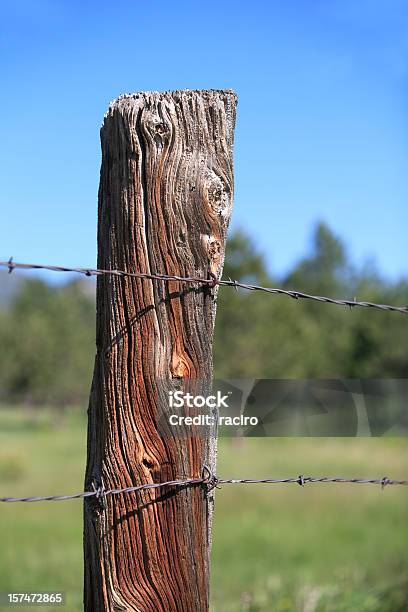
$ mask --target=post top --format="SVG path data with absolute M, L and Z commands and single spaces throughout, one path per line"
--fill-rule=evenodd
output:
M 107 114 L 112 110 L 117 109 L 130 102 L 139 100 L 142 101 L 158 101 L 167 99 L 167 100 L 171 99 L 176 102 L 183 98 L 187 98 L 201 97 L 205 99 L 220 98 L 228 99 L 236 104 L 237 100 L 237 95 L 233 89 L 185 89 L 183 90 L 167 90 L 162 92 L 158 91 L 142 91 L 138 92 L 121 94 L 117 98 L 110 102 Z

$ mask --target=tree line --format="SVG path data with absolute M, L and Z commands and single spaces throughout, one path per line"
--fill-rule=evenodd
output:
M 408 317 L 402 314 L 299 301 L 287 297 L 219 288 L 214 350 L 215 376 L 221 378 L 406 378 L 408 371 Z M 86 405 L 89 394 L 95 350 L 95 297 L 90 280 L 76 280 L 56 286 L 34 278 L 24 277 L 17 289 L 0 307 L 0 400 L 3 404 L 50 405 L 62 407 L 69 405 Z M 256 249 L 253 239 L 242 231 L 236 231 L 228 241 L 224 276 L 268 286 L 277 286 L 316 294 L 400 305 L 408 304 L 408 279 L 387 282 L 371 267 L 357 269 L 349 260 L 344 243 L 322 222 L 315 228 L 311 252 L 301 259 L 284 278 L 277 279 L 269 272 L 265 256 Z

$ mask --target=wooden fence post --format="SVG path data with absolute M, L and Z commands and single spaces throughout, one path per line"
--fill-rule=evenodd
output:
M 98 268 L 209 278 L 210 273 L 219 278 L 222 270 L 226 233 L 231 212 L 233 184 L 232 151 L 236 97 L 230 90 L 150 92 L 121 96 L 110 105 L 101 130 L 102 162 L 99 193 Z M 89 407 L 88 452 L 85 488 L 103 485 L 106 490 L 183 478 L 199 478 L 205 463 L 215 468 L 216 436 L 214 430 L 204 437 L 161 436 L 158 427 L 159 417 L 166 408 L 166 395 L 159 390 L 162 381 L 181 382 L 185 379 L 210 379 L 212 374 L 212 344 L 216 289 L 174 281 L 161 281 L 101 275 L 97 284 L 97 352 Z M 87 612 L 137 610 L 142 612 L 207 611 L 212 498 L 201 485 L 167 490 L 151 489 L 136 493 L 106 497 L 104 507 L 94 498 L 87 499 L 84 510 L 85 608 Z

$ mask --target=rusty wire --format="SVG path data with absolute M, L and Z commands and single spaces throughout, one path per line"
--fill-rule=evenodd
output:
M 110 489 L 106 490 L 103 486 L 97 486 L 93 485 L 93 490 L 81 492 L 73 494 L 42 496 L 20 497 L 8 497 L 0 498 L 0 502 L 26 502 L 49 501 L 59 501 L 73 499 L 95 497 L 104 504 L 106 497 L 124 494 L 136 493 L 146 490 L 170 487 L 182 488 L 200 485 L 204 485 L 208 492 L 221 485 L 230 484 L 282 484 L 295 483 L 301 486 L 311 483 L 338 483 L 361 484 L 371 484 L 380 485 L 382 489 L 389 485 L 393 485 L 408 486 L 408 480 L 397 480 L 386 477 L 378 478 L 351 478 L 324 476 L 319 477 L 299 475 L 299 476 L 280 479 L 269 478 L 259 479 L 228 479 L 218 478 L 208 466 L 204 464 L 201 478 L 181 479 L 157 483 L 151 483 L 123 488 Z
M 294 299 L 301 299 L 332 304 L 349 307 L 350 309 L 357 307 L 369 308 L 408 314 L 408 306 L 396 306 L 387 304 L 373 303 L 374 302 L 331 298 L 331 297 L 309 294 L 304 292 L 279 288 L 265 287 L 230 279 L 218 279 L 211 274 L 211 278 L 189 277 L 184 277 L 173 275 L 139 272 L 129 272 L 122 270 L 111 270 L 88 268 L 73 268 L 62 266 L 58 266 L 22 263 L 14 262 L 12 257 L 7 261 L 0 261 L 0 267 L 8 268 L 10 274 L 15 269 L 48 270 L 48 271 L 77 273 L 87 276 L 100 276 L 104 275 L 162 281 L 175 281 L 192 284 L 201 284 L 209 287 L 222 286 L 233 287 L 236 289 L 241 288 L 250 291 L 259 291 L 271 294 L 285 295 Z

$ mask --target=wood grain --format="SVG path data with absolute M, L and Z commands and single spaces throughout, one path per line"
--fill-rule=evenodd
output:
M 211 272 L 218 278 L 222 272 L 226 234 L 232 207 L 233 184 L 232 151 L 236 101 L 235 93 L 227 90 L 150 92 L 121 96 L 110 105 L 101 130 L 102 160 L 99 194 L 98 267 L 208 278 Z M 216 434 L 212 429 L 204 436 L 179 437 L 159 434 L 159 420 L 168 403 L 167 391 L 187 379 L 210 380 L 212 375 L 212 339 L 215 315 L 216 289 L 171 282 L 102 276 L 97 279 L 97 352 L 89 407 L 88 452 L 85 488 L 102 485 L 107 489 L 200 476 L 204 462 L 215 468 Z M 178 489 L 158 489 L 106 498 L 105 510 L 94 500 L 87 500 L 84 511 L 85 611 L 126 610 L 200 612 L 208 609 L 209 552 L 213 499 L 201 486 Z

